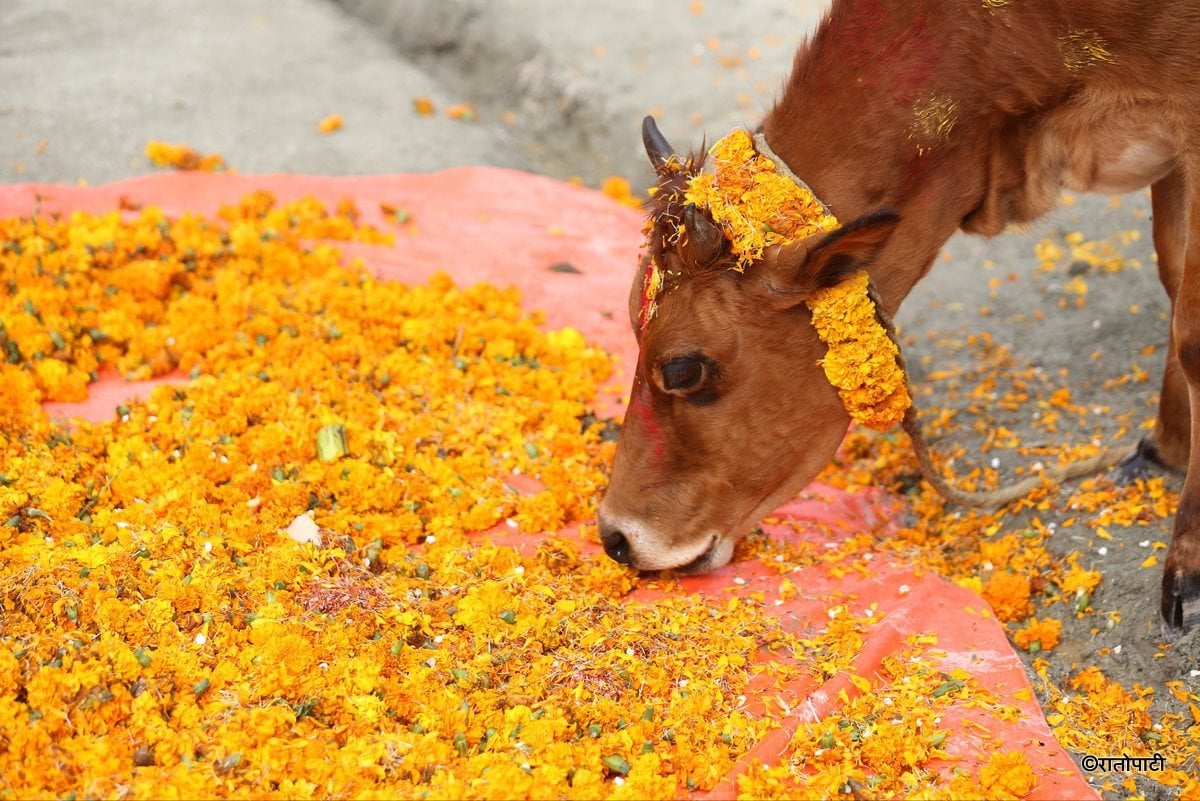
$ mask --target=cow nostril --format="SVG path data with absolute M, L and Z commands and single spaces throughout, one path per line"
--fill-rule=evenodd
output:
M 609 536 L 602 539 L 604 549 L 607 555 L 615 561 L 623 565 L 630 565 L 630 549 L 628 541 L 620 531 L 614 531 Z
M 625 535 L 618 529 L 601 522 L 600 529 L 601 540 L 606 554 L 612 559 L 622 565 L 631 565 L 629 542 Z

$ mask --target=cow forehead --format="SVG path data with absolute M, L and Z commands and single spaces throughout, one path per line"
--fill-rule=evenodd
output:
M 721 271 L 715 274 L 687 280 L 660 295 L 655 319 L 641 334 L 638 368 L 650 369 L 664 361 L 683 356 L 702 356 L 721 364 L 723 369 L 731 367 L 728 363 L 738 358 L 747 337 L 760 330 L 769 335 L 772 327 L 764 318 L 769 312 L 755 307 L 753 300 L 741 297 L 744 278 Z

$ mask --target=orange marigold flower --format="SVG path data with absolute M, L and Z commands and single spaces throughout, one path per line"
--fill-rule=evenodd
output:
M 1073 689 L 1090 693 L 1098 693 L 1105 689 L 1109 683 L 1098 666 L 1089 666 L 1082 670 L 1070 679 L 1069 684 Z
M 1060 642 L 1062 622 L 1054 617 L 1041 620 L 1032 617 L 1024 628 L 1013 633 L 1013 640 L 1019 647 L 1031 652 L 1051 650 Z
M 983 595 L 1001 621 L 1010 622 L 1024 618 L 1029 613 L 1031 588 L 1029 579 L 1026 575 L 997 569 L 984 584 Z
M 319 132 L 325 134 L 330 134 L 342 128 L 344 124 L 343 117 L 339 114 L 334 113 L 326 116 L 320 120 L 317 127 Z
M 632 192 L 631 185 L 628 179 L 618 176 L 609 176 L 601 183 L 601 192 L 607 196 L 622 204 L 639 210 L 643 204 L 643 199 L 639 198 Z
M 1064 593 L 1070 596 L 1081 594 L 1089 594 L 1094 591 L 1102 579 L 1102 574 L 1098 571 L 1084 569 L 1077 564 L 1078 554 L 1073 554 L 1069 558 L 1070 566 L 1063 576 L 1060 585 Z

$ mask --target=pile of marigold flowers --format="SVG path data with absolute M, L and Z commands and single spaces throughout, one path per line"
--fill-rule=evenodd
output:
M 362 225 L 351 202 L 330 209 L 311 199 L 284 204 L 258 192 L 210 217 L 168 218 L 154 208 L 0 221 L 0 795 L 139 797 L 479 797 L 664 798 L 711 789 L 741 763 L 736 790 L 745 797 L 1023 796 L 1038 782 L 1023 754 L 999 748 L 974 774 L 947 768 L 958 737 L 949 722 L 975 708 L 1004 718 L 1020 714 L 961 670 L 940 670 L 936 639 L 917 635 L 871 677 L 846 674 L 883 612 L 849 615 L 849 599 L 830 598 L 829 619 L 789 631 L 761 598 L 629 592 L 646 581 L 608 559 L 585 557 L 571 538 L 549 536 L 522 550 L 494 531 L 531 535 L 589 520 L 613 447 L 589 408 L 610 362 L 572 329 L 545 332 L 512 290 L 457 286 L 445 275 L 413 288 L 375 280 L 337 251 L 336 241 L 389 242 L 391 233 Z M 1076 603 L 1100 578 L 1028 547 L 1041 540 L 996 529 L 980 542 L 977 519 L 934 532 L 932 503 L 884 545 L 982 591 L 1012 629 L 1052 649 L 1053 625 L 1024 620 L 1051 602 Z M 762 701 L 846 675 L 858 693 L 831 716 L 796 727 L 784 762 L 763 766 L 741 761 L 789 712 Z M 43 400 L 81 400 L 89 382 L 108 370 L 133 378 L 178 377 L 103 422 L 55 423 L 41 409 Z M 832 574 L 863 571 L 878 532 L 859 532 L 830 550 L 752 539 L 741 554 L 779 566 L 781 599 L 798 594 L 785 573 L 823 560 Z M 840 469 L 849 482 L 873 483 L 909 468 L 887 438 L 849 440 Z M 1143 703 L 1081 678 L 1097 716 Z M 1049 591 L 998 578 L 991 561 L 1016 565 L 1005 576 L 1050 565 Z M 1138 719 L 1159 731 L 1161 748 L 1183 754 L 1179 730 Z M 1083 703 L 1082 693 L 1061 700 L 1066 727 Z
M 843 796 L 848 786 L 851 797 L 892 797 L 1017 799 L 1026 796 L 1037 784 L 1037 775 L 1021 750 L 1005 750 L 999 741 L 977 774 L 964 770 L 946 770 L 956 759 L 950 752 L 954 727 L 963 728 L 963 709 L 984 708 L 993 717 L 1016 719 L 1021 713 L 1017 708 L 1003 704 L 962 668 L 943 673 L 931 657 L 938 640 L 930 635 L 910 635 L 905 648 L 885 658 L 876 684 L 856 675 L 852 680 L 861 693 L 836 713 L 797 728 L 788 759 L 775 766 L 757 765 L 742 778 L 741 786 L 749 798 L 829 798 Z
M 639 579 L 611 560 L 583 558 L 572 541 L 552 537 L 523 552 L 475 532 L 549 532 L 589 517 L 613 447 L 588 407 L 611 365 L 574 330 L 543 331 L 512 290 L 456 286 L 444 275 L 415 288 L 374 280 L 333 246 L 337 240 L 390 241 L 389 233 L 360 225 L 352 203 L 330 210 L 312 199 L 283 204 L 259 192 L 207 219 L 193 214 L 170 220 L 155 208 L 0 220 L 0 766 L 5 795 L 380 797 L 666 797 L 714 786 L 772 725 L 771 713 L 746 707 L 748 682 L 769 694 L 800 675 L 825 677 L 847 665 L 861 644 L 861 624 L 813 630 L 802 641 L 758 602 L 681 595 L 641 601 L 625 597 Z M 137 378 L 179 376 L 102 423 L 50 421 L 40 402 L 79 399 L 102 370 Z M 764 649 L 783 661 L 755 660 Z

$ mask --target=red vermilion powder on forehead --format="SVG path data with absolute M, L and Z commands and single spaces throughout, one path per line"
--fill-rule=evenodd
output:
M 660 463 L 665 455 L 665 437 L 652 405 L 652 395 L 648 384 L 645 378 L 639 376 L 635 381 L 635 385 L 629 409 L 630 415 L 636 418 L 650 444 L 651 452 L 651 459 L 653 463 Z

